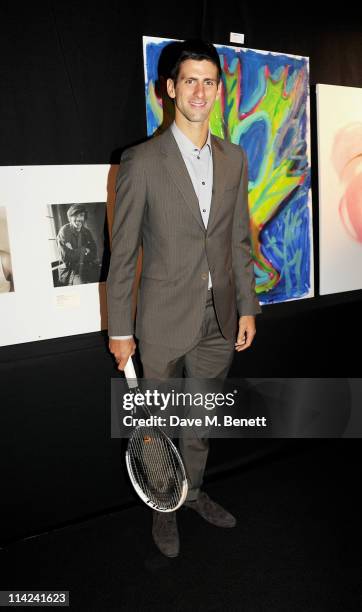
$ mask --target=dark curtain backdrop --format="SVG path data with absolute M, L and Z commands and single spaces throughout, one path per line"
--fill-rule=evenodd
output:
M 6 1 L 0 5 L 0 165 L 10 165 L 118 163 L 121 149 L 146 137 L 142 35 L 181 38 L 202 36 L 216 43 L 229 43 L 229 31 L 245 33 L 245 47 L 310 56 L 312 167 L 314 223 L 315 274 L 318 288 L 318 202 L 315 83 L 324 83 L 362 87 L 362 9 L 352 2 L 329 6 L 318 15 L 316 3 L 270 3 L 263 9 L 258 2 L 228 2 L 185 0 L 181 3 L 143 2 L 56 0 L 22 4 Z M 110 439 L 109 411 L 110 377 L 117 374 L 107 348 L 106 333 L 97 333 L 0 348 L 2 464 L 5 468 L 2 491 L 3 519 L 0 524 L 0 541 L 5 541 L 121 506 L 133 500 L 121 463 L 120 442 Z M 354 349 L 361 346 L 361 292 L 351 292 L 266 307 L 258 322 L 258 334 L 252 349 L 235 357 L 232 376 L 360 376 L 360 361 Z M 274 448 L 272 442 L 248 440 L 223 445 L 217 441 L 210 465 L 213 470 Z M 289 448 L 299 449 L 304 441 L 289 441 Z M 347 461 L 349 449 L 344 441 L 341 455 Z
M 246 34 L 245 47 L 310 56 L 312 103 L 317 82 L 362 87 L 362 9 L 345 4 L 333 6 L 332 2 L 320 17 L 313 6 L 309 9 L 279 5 L 261 9 L 259 3 L 234 2 L 227 6 L 215 1 L 184 0 L 180 5 L 157 2 L 124 3 L 119 0 L 62 2 L 49 0 L 25 4 L 21 9 L 13 2 L 2 2 L 0 12 L 1 139 L 0 165 L 108 163 L 119 149 L 146 136 L 142 47 L 142 35 L 178 38 L 202 36 L 216 43 L 228 44 L 230 30 Z

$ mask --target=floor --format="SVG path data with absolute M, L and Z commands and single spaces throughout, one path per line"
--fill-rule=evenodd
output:
M 361 480 L 358 440 L 329 440 L 312 442 L 306 450 L 260 461 L 253 467 L 240 468 L 206 483 L 205 491 L 237 516 L 238 523 L 235 529 L 225 530 L 211 526 L 190 510 L 182 509 L 177 513 L 182 551 L 177 559 L 165 559 L 156 549 L 151 538 L 151 512 L 140 503 L 135 507 L 15 543 L 1 551 L 3 565 L 1 589 L 42 590 L 70 590 L 70 609 L 78 611 L 137 610 L 213 611 L 226 610 L 248 612 L 356 612 L 362 609 L 361 506 L 358 497 Z

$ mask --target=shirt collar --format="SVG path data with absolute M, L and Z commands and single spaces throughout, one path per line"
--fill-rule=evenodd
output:
M 205 144 L 201 149 L 197 148 L 193 142 L 184 134 L 176 124 L 175 120 L 171 126 L 171 130 L 176 141 L 182 154 L 192 155 L 195 156 L 208 147 L 208 149 L 211 154 L 211 134 L 209 128 L 207 140 Z

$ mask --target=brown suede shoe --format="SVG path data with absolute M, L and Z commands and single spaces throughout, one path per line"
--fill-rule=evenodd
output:
M 186 507 L 194 510 L 203 518 L 210 523 L 216 526 L 226 528 L 233 528 L 236 524 L 236 518 L 215 502 L 211 500 L 205 492 L 200 492 L 196 501 L 186 501 L 184 505 Z
M 168 512 L 168 513 L 153 511 L 153 521 L 152 534 L 154 542 L 162 554 L 168 557 L 173 558 L 178 556 L 180 547 L 179 542 L 179 537 L 176 519 L 176 512 Z

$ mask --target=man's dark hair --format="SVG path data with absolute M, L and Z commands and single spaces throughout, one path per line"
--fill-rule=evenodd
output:
M 198 39 L 188 39 L 183 42 L 177 44 L 177 54 L 175 55 L 174 62 L 171 68 L 169 76 L 174 82 L 176 84 L 178 77 L 181 64 L 185 61 L 190 59 L 199 61 L 203 60 L 207 60 L 213 63 L 218 68 L 218 83 L 221 78 L 221 66 L 219 56 L 215 47 L 209 42 Z

